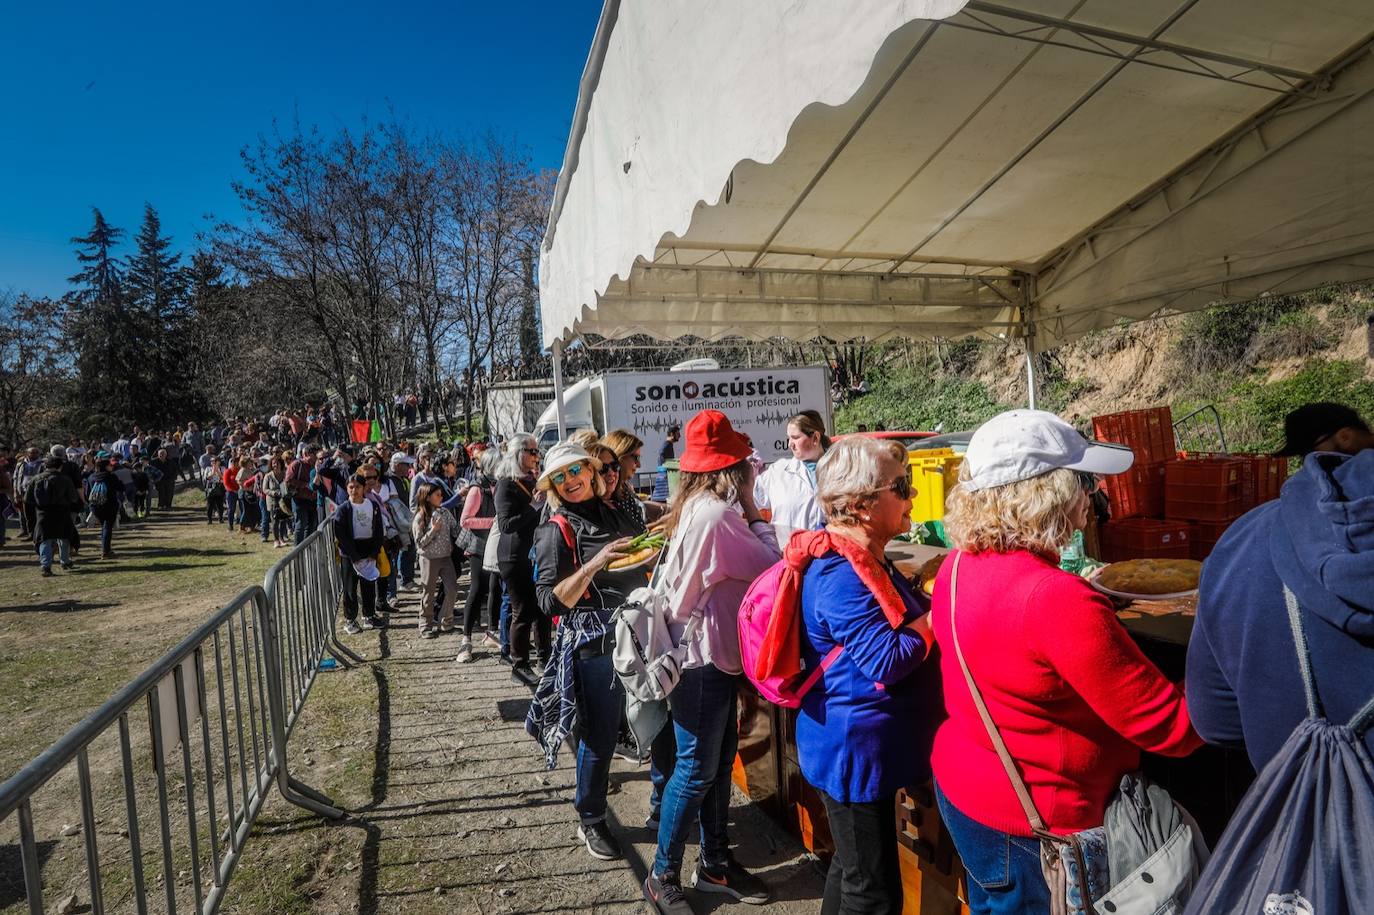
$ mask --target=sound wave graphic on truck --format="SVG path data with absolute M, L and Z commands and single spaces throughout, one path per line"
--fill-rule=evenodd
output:
M 690 380 L 679 383 L 641 385 L 636 387 L 634 395 L 637 402 L 648 401 L 661 402 L 667 400 L 714 400 L 732 398 L 798 394 L 800 390 L 800 382 L 795 379 L 777 379 L 771 375 L 758 380 L 744 381 L 737 376 L 728 381 L 698 383 Z

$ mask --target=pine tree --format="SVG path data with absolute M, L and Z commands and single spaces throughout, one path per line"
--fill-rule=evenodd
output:
M 105 435 L 117 430 L 122 431 L 138 417 L 132 372 L 137 354 L 137 331 L 125 300 L 122 273 L 113 252 L 125 232 L 107 223 L 99 208 L 93 208 L 94 222 L 89 234 L 71 239 L 78 248 L 76 256 L 81 269 L 68 280 L 75 287 L 68 297 L 68 311 L 79 371 L 77 403 L 73 407 L 72 425 L 92 435 Z
M 188 314 L 186 299 L 187 274 L 180 264 L 180 255 L 173 251 L 171 239 L 162 234 L 160 218 L 151 204 L 145 203 L 143 223 L 135 240 L 136 250 L 126 261 L 126 290 L 132 318 L 137 329 L 142 355 L 138 368 L 136 397 L 141 419 L 156 426 L 181 421 L 188 415 L 198 415 L 200 405 L 185 377 L 184 349 L 179 345 L 187 335 Z
M 78 287 L 74 294 L 79 304 L 118 305 L 123 300 L 122 276 L 111 250 L 125 235 L 124 230 L 111 226 L 98 208 L 93 208 L 94 224 L 88 236 L 71 238 L 73 244 L 83 246 L 85 250 L 77 250 L 77 261 L 84 266 L 78 273 L 69 278 L 69 282 Z
M 171 239 L 161 234 L 160 218 L 151 204 L 145 203 L 144 220 L 135 241 L 137 250 L 127 259 L 126 290 L 131 303 L 144 311 L 160 323 L 170 322 L 184 305 L 185 276 L 180 266 L 180 255 L 172 251 Z

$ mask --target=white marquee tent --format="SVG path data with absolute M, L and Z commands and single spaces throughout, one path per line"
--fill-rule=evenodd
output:
M 1374 276 L 1374 0 L 763 0 L 607 0 L 583 80 L 539 265 L 544 335 L 555 350 L 579 334 L 815 339 L 953 338 L 971 334 L 1024 339 L 1028 348 L 1051 346 L 1118 321 Z

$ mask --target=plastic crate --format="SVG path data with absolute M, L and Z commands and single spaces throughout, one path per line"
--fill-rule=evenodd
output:
M 1278 498 L 1282 487 L 1288 476 L 1289 463 L 1288 458 L 1268 455 L 1258 456 L 1260 460 L 1256 475 L 1257 483 L 1257 495 L 1256 504 L 1261 504 Z
M 1221 537 L 1233 522 L 1228 521 L 1198 521 L 1192 523 L 1191 538 L 1191 558 L 1201 561 L 1208 557 Z
M 1141 517 L 1157 518 L 1163 516 L 1165 505 L 1165 465 L 1163 461 L 1151 463 L 1138 463 L 1125 473 L 1103 477 L 1103 486 L 1111 506 L 1112 518 L 1120 520 Z
M 1103 441 L 1127 445 L 1135 452 L 1138 461 L 1144 463 L 1163 462 L 1174 458 L 1176 447 L 1170 407 L 1161 407 L 1142 410 L 1129 411 L 1093 417 L 1094 438 Z
M 1140 558 L 1167 558 L 1186 559 L 1191 558 L 1191 527 L 1190 523 L 1146 518 L 1137 518 L 1122 520 L 1113 520 L 1100 528 L 1101 556 L 1096 558 L 1109 562 Z
M 913 505 L 910 517 L 915 523 L 942 520 L 944 516 L 946 494 L 958 481 L 958 473 L 964 457 L 950 449 L 932 449 L 910 452 L 908 459 L 913 489 Z
M 1234 458 L 1207 458 L 1182 459 L 1166 462 L 1165 517 L 1171 520 L 1206 521 L 1230 521 L 1245 511 L 1242 482 L 1247 462 Z

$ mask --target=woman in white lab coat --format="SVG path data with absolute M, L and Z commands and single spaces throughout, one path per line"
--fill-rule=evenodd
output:
M 774 463 L 755 480 L 754 495 L 757 507 L 771 511 L 771 522 L 777 527 L 811 530 L 825 524 L 816 496 L 816 463 L 830 446 L 819 412 L 809 409 L 792 417 L 787 424 L 788 445 L 793 456 Z

